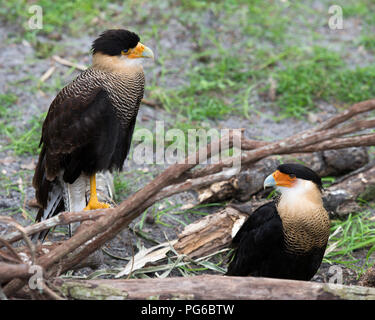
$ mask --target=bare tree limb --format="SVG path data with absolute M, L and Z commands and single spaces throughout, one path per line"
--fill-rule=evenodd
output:
M 103 210 L 94 210 L 96 211 L 74 212 L 63 212 L 58 215 L 38 223 L 29 226 L 24 228 L 24 231 L 26 235 L 30 236 L 34 234 L 38 233 L 44 230 L 52 228 L 59 225 L 65 225 L 74 222 L 80 222 L 88 220 L 94 220 L 98 219 L 107 213 Z M 3 239 L 11 243 L 22 239 L 22 234 L 18 231 L 14 231 L 16 232 L 9 233 L 4 236 L 3 235 Z
M 15 278 L 27 277 L 30 276 L 29 272 L 29 268 L 30 266 L 26 264 L 12 264 L 8 263 L 0 262 L 0 284 L 8 281 Z
M 116 208 L 98 211 L 101 216 L 90 225 L 85 228 L 85 232 L 77 233 L 71 238 L 39 258 L 35 261 L 51 274 L 56 274 L 58 270 L 65 271 L 78 263 L 99 248 L 106 242 L 111 239 L 134 219 L 150 206 L 164 197 L 188 188 L 203 181 L 195 180 L 221 171 L 233 165 L 233 160 L 226 160 L 214 165 L 209 165 L 202 169 L 191 171 L 198 163 L 200 151 L 187 157 L 185 163 L 172 165 L 143 188 L 124 201 Z M 305 131 L 282 140 L 268 143 L 250 141 L 246 142 L 250 149 L 241 158 L 241 164 L 249 164 L 272 155 L 316 151 L 325 148 L 337 148 L 346 147 L 350 144 L 366 145 L 373 144 L 374 134 L 363 134 L 359 136 L 350 137 L 344 136 L 375 127 L 375 120 L 359 120 L 337 127 L 339 125 L 359 114 L 375 109 L 375 100 L 369 100 L 354 105 L 347 110 L 316 127 Z M 10 296 L 24 285 L 24 279 L 14 279 L 4 289 L 5 295 Z M 220 146 L 225 145 L 227 149 L 232 148 L 234 131 L 227 136 L 222 138 Z M 205 149 L 208 158 L 220 152 L 210 143 Z M 27 236 L 29 230 L 24 229 L 21 233 Z M 193 181 L 186 181 L 189 177 Z M 14 236 L 6 239 L 14 239 Z M 216 179 L 219 175 L 211 179 Z

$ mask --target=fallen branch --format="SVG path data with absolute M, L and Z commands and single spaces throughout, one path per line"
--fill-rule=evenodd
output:
M 327 209 L 338 216 L 343 217 L 352 212 L 360 211 L 360 206 L 356 200 L 371 201 L 375 200 L 375 165 L 366 170 L 355 175 L 352 175 L 327 189 L 325 193 L 324 203 Z
M 226 160 L 214 165 L 208 165 L 202 169 L 192 170 L 198 163 L 199 151 L 187 158 L 184 164 L 172 165 L 143 188 L 124 201 L 116 208 L 97 211 L 104 214 L 82 232 L 76 234 L 59 246 L 37 259 L 37 263 L 52 275 L 59 271 L 63 272 L 70 269 L 114 237 L 134 219 L 150 206 L 163 197 L 171 193 L 174 185 L 186 182 L 186 179 L 191 178 L 195 179 L 219 172 L 233 164 L 233 160 Z M 375 100 L 369 100 L 353 105 L 352 107 L 315 128 L 308 130 L 279 141 L 264 144 L 244 153 L 241 159 L 241 164 L 251 164 L 271 155 L 297 153 L 306 148 L 311 152 L 315 148 L 319 150 L 323 148 L 340 148 L 344 145 L 355 143 L 359 145 L 365 145 L 374 144 L 375 134 L 362 134 L 359 138 L 345 135 L 375 127 L 375 120 L 357 120 L 335 129 L 335 127 L 358 114 L 375 109 Z M 4 289 L 4 293 L 9 297 L 24 285 L 25 281 L 14 279 Z M 233 131 L 231 134 L 221 139 L 220 146 L 225 145 L 227 149 L 232 147 L 233 137 Z M 208 158 L 221 151 L 216 149 L 211 144 L 204 148 Z M 253 143 L 254 147 L 258 143 Z M 227 144 L 222 142 L 226 140 Z
M 203 275 L 192 277 L 160 278 L 148 279 L 113 280 L 91 280 L 81 281 L 56 279 L 55 285 L 64 296 L 71 299 L 103 300 L 108 299 L 158 299 L 162 300 L 171 299 L 212 300 L 315 300 L 375 300 L 375 289 L 366 287 L 352 286 L 301 281 L 248 277 L 235 277 L 211 275 Z
M 30 275 L 29 270 L 30 266 L 26 264 L 12 264 L 8 263 L 0 262 L 0 285 L 14 278 L 20 278 L 29 277 Z
M 38 264 L 47 270 L 57 263 L 64 257 L 71 253 L 71 255 L 59 263 L 50 273 L 54 274 L 59 270 L 62 272 L 68 270 L 99 248 L 106 242 L 114 237 L 136 217 L 143 212 L 146 208 L 154 203 L 149 200 L 154 198 L 158 192 L 168 185 L 172 184 L 176 180 L 186 171 L 192 168 L 198 163 L 199 155 L 199 151 L 186 159 L 185 164 L 177 164 L 170 167 L 140 190 L 121 203 L 117 208 L 113 209 L 99 210 L 107 213 L 83 232 L 77 233 L 63 244 L 38 259 Z M 15 279 L 4 288 L 4 293 L 9 297 L 23 287 L 24 281 L 20 279 Z M 234 132 L 230 132 L 230 134 L 220 139 L 220 145 L 225 145 L 231 147 Z M 207 155 L 210 157 L 221 150 L 215 149 L 211 150 L 211 145 L 207 145 Z M 145 203 L 144 199 L 149 199 Z M 79 246 L 79 250 L 75 251 Z
M 81 71 L 84 71 L 88 68 L 84 65 L 75 63 L 61 57 L 53 54 L 52 59 L 60 64 L 65 65 L 63 66 L 73 67 Z
M 58 215 L 51 218 L 24 228 L 24 233 L 28 236 L 41 232 L 41 231 L 49 229 L 59 225 L 66 225 L 75 222 L 80 222 L 88 220 L 94 220 L 98 219 L 107 213 L 103 210 L 101 211 L 97 211 L 89 212 L 91 211 L 79 212 L 63 212 Z M 6 240 L 10 243 L 20 240 L 24 236 L 18 231 L 6 234 L 2 239 Z M 0 247 L 1 249 L 1 242 Z

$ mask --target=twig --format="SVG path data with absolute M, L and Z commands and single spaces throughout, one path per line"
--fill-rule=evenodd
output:
M 79 70 L 84 71 L 88 68 L 87 67 L 83 65 L 72 62 L 66 59 L 60 57 L 56 55 L 53 55 L 52 58 L 55 61 L 65 66 L 73 67 Z
M 14 257 L 12 257 L 8 255 L 4 252 L 0 251 L 0 255 L 4 258 L 12 262 L 17 263 L 23 263 L 22 259 L 21 258 L 18 254 L 13 248 L 8 241 L 4 240 L 5 239 L 0 238 L 0 243 L 4 245 L 9 251 L 13 256 Z
M 47 286 L 45 282 L 43 282 L 43 292 L 49 297 L 53 300 L 67 300 L 63 298 L 56 293 Z
M 25 229 L 13 219 L 9 217 L 0 216 L 0 221 L 7 223 L 11 225 L 15 228 L 21 233 L 22 237 L 24 240 L 29 249 L 30 253 L 31 261 L 33 266 L 35 263 L 35 256 L 36 258 L 35 251 L 35 247 L 34 245 L 27 235 Z
M 61 266 L 62 272 L 70 269 L 115 236 L 135 218 L 164 196 L 168 195 L 173 190 L 171 186 L 181 183 L 180 190 L 189 187 L 183 182 L 188 178 L 197 178 L 218 172 L 232 164 L 232 160 L 226 160 L 216 165 L 193 171 L 192 170 L 199 162 L 200 150 L 194 154 L 188 156 L 184 163 L 171 166 L 140 190 L 126 199 L 116 208 L 101 210 L 106 213 L 83 231 L 76 234 L 71 238 L 38 259 L 38 264 L 51 274 L 55 274 Z M 310 150 L 314 148 L 337 147 L 351 143 L 366 145 L 373 142 L 374 134 L 369 134 L 358 137 L 345 137 L 343 136 L 375 126 L 375 120 L 364 120 L 356 121 L 338 128 L 332 129 L 354 116 L 367 111 L 375 109 L 375 100 L 369 100 L 352 106 L 350 109 L 324 123 L 316 128 L 310 129 L 282 140 L 265 144 L 261 143 L 253 143 L 254 148 L 244 154 L 241 158 L 242 164 L 253 163 L 268 156 L 278 154 L 296 153 L 303 149 Z M 4 289 L 4 293 L 10 296 L 24 285 L 24 280 L 16 279 L 8 284 Z M 233 147 L 233 131 L 227 136 L 222 138 L 220 146 L 225 145 L 227 149 Z M 221 151 L 214 148 L 212 143 L 205 148 L 207 159 Z M 362 142 L 365 137 L 366 143 Z
M 29 236 L 40 232 L 44 230 L 49 229 L 58 225 L 65 225 L 74 222 L 80 222 L 88 220 L 93 220 L 98 219 L 107 213 L 103 210 L 98 210 L 90 212 L 91 211 L 79 212 L 63 212 L 58 215 L 38 223 L 29 226 L 24 228 L 24 232 Z M 22 235 L 20 231 L 16 231 L 3 236 L 3 239 L 11 243 L 22 239 Z
M 151 107 L 152 107 L 156 109 L 162 109 L 162 104 L 159 102 L 152 101 L 144 98 L 141 100 L 141 104 L 142 103 Z
M 40 81 L 41 82 L 43 83 L 44 82 L 53 74 L 56 68 L 57 67 L 53 66 L 51 67 L 41 76 Z
M 4 293 L 2 289 L 2 287 L 0 284 L 0 300 L 8 300 L 6 295 Z

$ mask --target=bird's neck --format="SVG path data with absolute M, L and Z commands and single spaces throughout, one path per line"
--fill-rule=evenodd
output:
M 282 188 L 281 195 L 277 203 L 277 210 L 283 223 L 284 235 L 287 246 L 299 251 L 304 252 L 311 250 L 314 247 L 323 247 L 328 239 L 330 223 L 328 213 L 324 208 L 320 190 L 313 182 L 301 181 L 301 185 L 290 188 Z
M 318 207 L 322 207 L 323 203 L 321 193 L 318 187 L 313 182 L 304 180 L 298 180 L 296 185 L 291 188 L 283 187 L 279 187 L 279 191 L 281 192 L 280 198 L 278 202 L 278 208 L 282 211 L 286 211 L 286 208 L 289 208 L 288 212 L 291 210 L 299 212 L 305 212 L 306 210 L 311 208 L 312 210 Z
M 124 58 L 116 56 L 111 56 L 100 53 L 96 53 L 93 55 L 92 68 L 100 70 L 106 72 L 114 73 L 115 74 L 124 75 L 128 77 L 136 76 L 140 73 L 143 73 L 143 67 L 141 63 L 140 59 L 132 59 Z

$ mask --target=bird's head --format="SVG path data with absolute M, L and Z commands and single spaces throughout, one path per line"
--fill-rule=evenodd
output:
M 122 65 L 127 66 L 138 64 L 144 59 L 141 58 L 149 58 L 154 59 L 154 55 L 151 49 L 140 42 L 140 38 L 136 33 L 122 29 L 112 29 L 104 32 L 92 43 L 93 63 L 101 66 L 102 67 L 110 67 Z
M 321 190 L 322 186 L 321 178 L 311 169 L 303 165 L 299 164 L 292 163 L 282 164 L 283 165 L 278 166 L 277 170 L 267 177 L 264 182 L 264 188 L 269 187 L 276 187 L 282 193 L 298 192 L 302 192 L 314 189 Z

